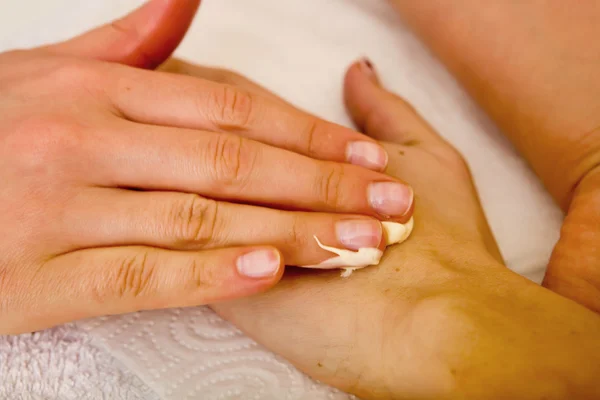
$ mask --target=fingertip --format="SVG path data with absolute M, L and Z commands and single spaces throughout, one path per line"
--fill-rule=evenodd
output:
M 380 247 L 383 240 L 383 228 L 381 222 L 374 218 L 353 218 L 347 219 L 343 218 L 335 223 L 335 234 L 339 243 L 343 248 L 356 251 L 362 248 L 367 248 Z
M 270 246 L 262 246 L 264 247 L 252 248 L 243 251 L 236 260 L 236 269 L 240 276 L 246 278 L 271 281 L 275 282 L 279 280 L 283 272 L 283 257 L 281 253 L 277 248 Z
M 192 22 L 201 1 L 197 0 L 182 1 L 176 0 L 150 0 L 123 17 L 64 42 L 59 43 L 46 47 L 58 53 L 66 54 L 119 63 L 135 67 L 153 69 L 167 59 L 180 43 Z
M 352 90 L 358 87 L 360 87 L 366 84 L 380 86 L 381 84 L 377 71 L 373 62 L 368 59 L 369 58 L 364 57 L 351 64 L 346 73 L 344 81 L 345 93 L 352 94 Z
M 379 144 L 373 141 L 359 140 L 361 141 L 353 141 L 348 143 L 345 151 L 346 161 L 351 164 L 367 168 L 379 172 L 383 172 L 387 167 L 389 160 L 389 156 L 386 150 Z
M 374 90 L 380 87 L 380 81 L 373 63 L 368 58 L 363 58 L 353 63 L 347 70 L 344 81 L 344 99 L 346 106 L 354 121 L 360 128 L 364 128 L 369 111 L 372 109 L 376 93 Z

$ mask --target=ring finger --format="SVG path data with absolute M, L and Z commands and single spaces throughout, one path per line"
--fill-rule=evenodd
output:
M 380 222 L 370 217 L 335 214 L 284 211 L 254 206 L 215 201 L 192 194 L 172 192 L 142 192 L 119 189 L 89 188 L 85 194 L 75 199 L 69 206 L 71 212 L 62 219 L 63 226 L 57 227 L 61 232 L 69 232 L 69 250 L 94 247 L 144 245 L 179 250 L 193 250 L 256 245 L 270 245 L 280 250 L 287 264 L 297 266 L 318 264 L 332 255 L 318 247 L 313 236 L 317 236 L 323 243 L 335 247 L 356 250 L 362 247 L 382 247 L 382 228 Z

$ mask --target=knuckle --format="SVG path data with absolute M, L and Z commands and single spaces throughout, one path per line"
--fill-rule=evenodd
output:
M 97 80 L 99 74 L 96 68 L 94 68 L 92 64 L 83 60 L 69 59 L 62 63 L 56 63 L 50 75 L 52 81 L 57 85 L 61 87 L 81 87 Z
M 305 154 L 309 156 L 314 156 L 318 151 L 315 145 L 317 134 L 320 128 L 320 120 L 315 117 L 309 117 L 304 137 L 306 153 Z
M 239 187 L 246 181 L 254 164 L 257 154 L 256 147 L 251 145 L 250 141 L 235 135 L 223 134 L 216 134 L 213 139 L 209 142 L 208 149 L 209 154 L 208 158 L 210 164 L 209 169 L 213 176 L 215 183 L 222 185 Z
M 252 124 L 253 115 L 255 106 L 255 100 L 254 95 L 247 91 L 237 88 L 233 86 L 224 84 L 213 92 L 213 107 L 215 111 L 214 119 L 216 124 L 222 129 L 227 130 L 248 130 Z
M 212 268 L 202 260 L 197 258 L 194 258 L 189 261 L 189 270 L 191 275 L 190 280 L 193 285 L 193 291 L 202 296 L 208 288 L 216 286 L 218 283 L 218 279 L 215 268 Z
M 215 238 L 215 229 L 217 220 L 218 208 L 218 202 L 208 199 L 203 198 L 197 195 L 192 194 L 184 196 L 184 199 L 176 203 L 172 208 L 169 219 L 171 234 L 175 241 L 177 246 L 185 247 L 187 246 L 202 247 L 213 242 Z
M 291 225 L 287 232 L 288 232 L 285 243 L 286 247 L 293 249 L 302 249 L 307 248 L 308 244 L 304 232 L 306 232 L 305 225 L 305 219 L 299 215 L 293 216 Z
M 148 294 L 152 289 L 153 283 L 153 279 L 156 269 L 156 260 L 146 251 L 141 251 L 137 253 L 123 258 L 117 261 L 113 284 L 106 286 L 111 289 L 106 297 L 112 298 L 115 297 L 119 299 L 126 298 L 137 298 Z
M 331 209 L 338 209 L 340 202 L 341 190 L 344 174 L 344 170 L 343 166 L 335 163 L 326 163 L 327 167 L 323 169 L 317 184 L 318 197 L 326 208 Z
M 7 141 L 8 146 L 18 155 L 21 166 L 29 170 L 38 170 L 51 171 L 53 167 L 67 160 L 74 154 L 78 154 L 85 136 L 85 127 L 68 117 L 59 115 L 37 115 L 25 117 L 17 122 L 12 134 Z

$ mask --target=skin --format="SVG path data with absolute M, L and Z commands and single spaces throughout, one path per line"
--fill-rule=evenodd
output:
M 199 1 L 154 0 L 122 19 L 68 41 L 35 49 L 0 53 L 0 159 L 0 294 L 0 333 L 18 333 L 41 329 L 80 318 L 158 308 L 197 305 L 262 292 L 280 280 L 284 265 L 311 265 L 331 257 L 315 244 L 311 235 L 318 234 L 327 244 L 351 249 L 382 246 L 381 220 L 406 221 L 412 214 L 412 190 L 399 180 L 377 171 L 384 169 L 388 156 L 375 140 L 350 129 L 327 122 L 266 96 L 231 85 L 173 74 L 144 70 L 160 64 L 177 46 L 192 19 Z M 394 198 L 384 203 L 372 199 L 382 189 Z M 356 151 L 356 144 L 370 149 L 365 156 Z
M 528 1 L 465 1 L 455 2 L 440 0 L 427 1 L 391 0 L 405 20 L 439 57 L 497 123 L 522 154 L 566 213 L 560 239 L 553 252 L 543 285 L 600 313 L 600 105 L 600 44 L 596 39 L 600 33 L 600 7 L 597 1 L 581 1 L 574 8 L 571 3 L 554 0 Z
M 288 270 L 278 285 L 266 293 L 239 300 L 217 303 L 213 308 L 267 348 L 283 356 L 300 369 L 314 378 L 365 399 L 460 399 L 469 398 L 502 399 L 591 399 L 600 396 L 597 377 L 600 372 L 600 317 L 586 308 L 533 283 L 505 268 L 483 213 L 467 167 L 459 153 L 446 142 L 403 100 L 382 87 L 374 71 L 363 61 L 350 67 L 345 80 L 345 95 L 348 108 L 357 125 L 366 133 L 384 143 L 390 157 L 386 173 L 409 181 L 417 193 L 418 207 L 414 210 L 415 226 L 412 236 L 404 244 L 388 248 L 380 265 L 357 271 L 347 279 L 340 278 L 338 271 L 323 272 Z M 266 90 L 234 73 L 171 61 L 164 68 L 170 71 L 230 83 L 258 93 Z

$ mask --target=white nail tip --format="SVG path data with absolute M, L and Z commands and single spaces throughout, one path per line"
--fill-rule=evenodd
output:
M 338 255 L 315 265 L 305 266 L 305 268 L 324 269 L 343 268 L 341 275 L 344 278 L 349 277 L 353 271 L 359 269 L 374 265 L 378 265 L 380 260 L 384 253 L 377 248 L 361 248 L 357 251 L 354 251 L 327 246 L 322 244 L 316 236 L 313 236 L 320 248 Z M 409 237 L 413 229 L 414 223 L 412 218 L 405 224 L 390 222 L 382 222 L 386 246 L 402 243 Z

